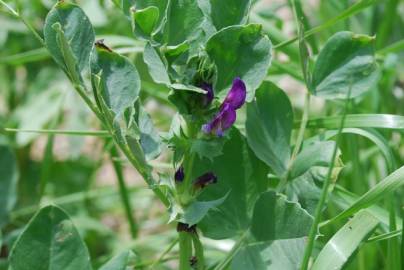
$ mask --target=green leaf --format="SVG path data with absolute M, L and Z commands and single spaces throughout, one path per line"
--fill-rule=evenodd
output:
M 256 242 L 252 241 L 242 248 L 237 253 L 232 261 L 230 270 L 244 270 L 248 269 L 261 270 L 294 270 L 299 269 L 306 243 L 305 238 L 293 239 L 279 240 L 267 242 Z
M 140 143 L 146 158 L 146 160 L 151 160 L 157 158 L 161 152 L 161 140 L 159 135 L 153 124 L 152 120 L 148 114 L 141 105 L 136 107 L 136 120 L 140 133 Z
M 59 1 L 50 11 L 47 15 L 44 27 L 44 36 L 46 45 L 52 56 L 58 64 L 66 70 L 68 70 L 64 54 L 58 40 L 58 33 L 54 26 L 59 23 L 61 32 L 63 32 L 73 55 L 79 72 L 88 65 L 89 57 L 94 43 L 95 35 L 91 24 L 88 18 L 79 6 L 63 1 Z
M 116 115 L 114 116 L 122 115 L 127 108 L 133 106 L 138 97 L 141 83 L 137 69 L 127 58 L 116 53 L 100 48 L 95 47 L 92 53 L 90 65 L 92 75 L 98 75 L 100 78 L 98 86 L 101 97 L 110 110 Z M 93 88 L 95 86 L 93 81 Z
M 313 270 L 334 269 L 342 269 L 349 259 L 358 248 L 361 243 L 366 239 L 379 223 L 379 221 L 372 215 L 366 211 L 364 210 L 359 212 L 340 229 L 327 243 L 321 251 L 311 269 Z
M 171 83 L 167 70 L 166 66 L 163 61 L 159 53 L 157 48 L 154 47 L 148 42 L 145 47 L 143 55 L 144 61 L 147 65 L 148 67 L 149 73 L 153 79 L 156 83 L 160 83 L 168 85 L 172 84 Z
M 261 83 L 266 75 L 270 64 L 271 56 L 271 43 L 268 37 L 263 34 L 261 25 L 255 24 L 250 24 L 245 26 L 232 26 L 222 29 L 211 37 L 208 41 L 206 46 L 206 50 L 209 56 L 216 66 L 217 70 L 217 75 L 214 87 L 215 94 L 223 98 L 227 93 L 235 77 L 239 77 L 245 82 L 247 89 L 247 100 L 250 101 L 253 99 L 255 91 Z
M 121 253 L 114 257 L 98 269 L 101 270 L 126 270 L 128 265 L 134 256 L 135 256 L 132 251 L 125 251 Z
M 318 56 L 313 72 L 312 83 L 312 90 L 313 94 L 321 97 L 330 99 L 335 98 L 345 99 L 351 87 L 350 99 L 356 97 L 364 93 L 376 84 L 379 75 L 374 54 L 374 37 L 356 34 L 346 31 L 335 33 L 329 40 L 328 40 Z
M 248 147 L 244 138 L 236 129 L 232 129 L 229 134 L 230 138 L 223 146 L 222 155 L 215 157 L 212 162 L 208 158 L 201 159 L 195 158 L 192 177 L 191 179 L 195 179 L 201 175 L 209 171 L 213 172 L 217 177 L 217 183 L 208 186 L 200 195 L 198 199 L 202 201 L 209 201 L 221 198 L 229 192 L 227 199 L 221 204 L 215 208 L 210 210 L 198 226 L 206 237 L 217 239 L 229 238 L 243 232 L 249 227 L 253 205 L 251 198 L 266 190 L 266 186 L 261 183 L 267 180 L 266 175 L 268 171 L 262 170 L 253 171 L 255 162 L 259 162 L 248 154 Z M 220 226 L 212 226 L 212 224 L 220 224 Z
M 181 219 L 181 222 L 185 223 L 191 226 L 198 223 L 199 222 L 203 219 L 210 209 L 214 208 L 220 205 L 225 201 L 229 194 L 228 192 L 225 196 L 216 200 L 208 201 L 196 201 L 194 202 L 186 208 L 183 215 Z
M 251 5 L 251 0 L 230 0 L 225 1 L 221 0 L 210 0 L 210 5 L 211 7 L 210 12 L 210 16 L 213 23 L 217 30 L 221 29 L 228 26 L 244 24 L 247 20 L 248 13 Z
M 225 140 L 218 138 L 220 139 L 210 140 L 196 139 L 191 141 L 191 146 L 190 151 L 197 154 L 200 158 L 207 158 L 211 160 L 216 157 L 222 154 L 222 150 Z
M 17 185 L 19 174 L 16 158 L 11 148 L 5 145 L 0 145 L 0 202 L 0 230 L 7 222 L 10 211 L 13 209 L 17 199 Z
M 168 6 L 168 0 L 135 0 L 134 3 L 134 10 L 132 16 L 132 25 L 134 30 L 134 34 L 139 37 L 154 42 L 156 34 L 161 31 L 165 23 L 167 14 L 166 14 Z M 156 41 L 161 41 L 160 39 Z
M 159 9 L 154 6 L 150 6 L 146 8 L 141 10 L 135 10 L 132 15 L 132 19 L 134 31 L 136 36 L 142 37 L 146 39 L 150 39 L 157 25 L 159 18 Z
M 305 145 L 301 152 L 298 155 L 291 169 L 289 177 L 291 180 L 288 181 L 285 187 L 285 193 L 289 200 L 297 202 L 306 210 L 311 214 L 314 214 L 316 207 L 321 195 L 321 191 L 323 182 L 327 176 L 335 145 L 335 142 L 331 141 L 324 141 L 322 142 L 316 142 L 309 145 Z M 341 161 L 339 160 L 340 152 L 338 150 L 331 178 L 331 184 L 328 191 L 331 192 L 337 179 L 338 175 L 342 168 Z
M 332 153 L 335 147 L 335 141 L 321 141 L 319 142 L 315 142 L 309 145 L 305 145 L 301 151 L 297 156 L 295 160 L 291 169 L 290 175 L 291 179 L 299 176 L 306 172 L 313 167 L 329 167 L 332 156 Z M 340 150 L 337 153 L 337 160 L 340 155 Z
M 340 133 L 350 134 L 354 134 L 362 136 L 370 140 L 379 148 L 385 159 L 387 165 L 390 172 L 396 168 L 396 164 L 394 156 L 390 148 L 387 140 L 376 130 L 372 129 L 350 128 L 344 128 Z M 339 131 L 333 130 L 328 130 L 323 133 L 309 139 L 310 140 L 327 140 L 337 135 Z
M 344 123 L 344 128 L 372 128 L 395 129 L 404 129 L 404 116 L 387 114 L 347 114 Z M 340 125 L 342 116 L 330 116 L 325 118 L 311 119 L 307 122 L 307 127 L 312 128 L 317 128 L 338 129 Z M 301 123 L 295 123 L 295 128 Z
M 194 40 L 200 33 L 201 29 L 201 25 L 204 20 L 204 16 L 200 8 L 199 9 L 198 1 L 192 0 L 170 0 L 168 8 L 166 22 L 164 27 L 163 34 L 164 40 L 167 45 L 178 45 L 182 43 L 187 40 Z
M 374 204 L 379 200 L 383 198 L 404 185 L 404 165 L 384 179 L 379 182 L 368 191 L 359 198 L 349 207 L 342 212 L 335 216 L 330 220 L 323 224 L 327 224 L 350 216 L 354 214 L 360 210 L 368 207 Z
M 248 144 L 258 157 L 271 167 L 278 176 L 282 175 L 286 172 L 290 156 L 290 147 L 289 143 L 293 124 L 293 113 L 290 101 L 285 93 L 275 85 L 269 82 L 264 82 L 257 91 L 255 100 L 247 105 L 247 112 L 246 129 Z
M 313 218 L 310 214 L 309 214 L 296 203 L 288 201 L 284 195 L 277 194 L 273 191 L 269 191 L 262 194 L 255 204 L 253 215 L 251 231 L 252 233 L 258 241 L 267 241 L 285 239 L 299 238 L 308 235 Z
M 10 255 L 10 265 L 13 270 L 24 270 L 28 269 L 45 270 L 63 270 L 92 269 L 89 256 L 88 251 L 78 232 L 67 214 L 61 209 L 55 206 L 48 206 L 41 209 L 30 221 L 12 248 Z

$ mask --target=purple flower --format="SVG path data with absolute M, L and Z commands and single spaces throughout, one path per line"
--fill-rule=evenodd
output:
M 200 87 L 204 90 L 208 92 L 204 95 L 202 103 L 203 107 L 206 107 L 210 105 L 214 97 L 213 89 L 211 84 L 203 82 Z
M 212 120 L 208 123 L 202 126 L 202 131 L 208 134 L 215 134 L 220 137 L 223 136 L 224 131 L 232 126 L 236 120 L 236 110 L 240 108 L 245 102 L 246 96 L 246 87 L 244 83 L 239 77 L 234 79 L 233 84 L 230 90 L 221 106 L 219 111 Z
M 222 106 L 225 104 L 230 104 L 231 107 L 235 110 L 239 109 L 244 103 L 246 98 L 246 87 L 243 81 L 238 77 L 236 77 L 233 81 L 233 82 L 232 86 L 223 103 Z
M 174 179 L 175 177 L 175 182 L 178 182 L 179 183 L 183 181 L 184 179 L 184 170 L 182 164 L 177 170 L 175 173 Z
M 232 126 L 236 120 L 236 112 L 231 106 L 231 105 L 226 103 L 222 105 L 220 110 L 218 114 L 208 123 L 202 126 L 202 128 L 203 132 L 208 133 L 206 134 L 213 133 L 220 137 L 223 136 L 224 131 Z
M 196 189 L 200 188 L 201 189 L 207 186 L 208 185 L 213 184 L 217 182 L 217 178 L 215 174 L 211 172 L 208 172 L 200 176 L 195 180 L 194 184 L 193 184 Z

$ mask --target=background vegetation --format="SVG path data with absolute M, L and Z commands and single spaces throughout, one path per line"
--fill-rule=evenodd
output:
M 285 91 L 292 103 L 295 122 L 291 140 L 296 143 L 301 119 L 309 118 L 303 138 L 318 136 L 335 139 L 343 119 L 344 127 L 338 140 L 341 156 L 334 169 L 342 169 L 334 188 L 327 201 L 327 208 L 320 224 L 320 238 L 314 244 L 313 255 L 317 256 L 329 239 L 337 233 L 341 233 L 335 240 L 350 257 L 345 269 L 401 269 L 404 259 L 404 245 L 402 240 L 404 172 L 391 173 L 403 165 L 404 147 L 402 140 L 404 123 L 404 49 L 404 2 L 399 0 L 378 0 L 270 1 L 253 1 L 248 21 L 261 24 L 273 45 L 272 62 L 265 79 L 274 83 Z M 96 269 L 117 254 L 128 249 L 134 252 L 134 260 L 127 264 L 136 269 L 176 269 L 178 259 L 177 234 L 174 223 L 168 223 L 170 217 L 163 206 L 146 186 L 137 172 L 113 147 L 100 123 L 75 91 L 64 73 L 53 60 L 34 32 L 42 36 L 45 17 L 56 1 L 46 0 L 0 1 L 0 269 L 8 269 L 10 250 L 27 223 L 40 208 L 50 204 L 58 205 L 68 213 L 88 248 L 92 264 Z M 375 55 L 378 67 L 377 80 L 366 93 L 348 101 L 311 96 L 310 105 L 306 101 L 306 74 L 302 71 L 301 62 L 311 63 L 327 40 L 336 33 L 344 30 L 374 36 Z M 98 0 L 75 1 L 86 13 L 97 33 L 96 39 L 103 39 L 113 50 L 126 56 L 137 66 L 142 83 L 140 94 L 141 101 L 159 131 L 168 132 L 177 108 L 167 99 L 169 90 L 165 85 L 153 82 L 143 58 L 145 42 L 134 37 L 130 21 L 121 10 L 120 1 Z M 268 261 L 276 255 L 281 264 L 256 265 L 254 260 L 246 255 L 247 249 L 231 264 L 231 269 L 279 269 L 286 265 L 297 267 L 303 257 L 303 246 L 277 254 L 266 253 Z M 207 264 L 211 269 L 220 266 L 233 246 L 237 239 L 215 240 L 202 238 Z M 156 172 L 174 175 L 171 150 L 165 147 L 159 158 L 151 162 Z M 350 232 L 352 224 L 347 223 L 349 216 L 365 206 L 375 220 L 365 215 L 353 220 L 356 231 Z M 299 49 L 298 42 L 304 35 L 310 49 L 311 61 Z M 236 125 L 243 133 L 246 111 L 244 107 L 240 112 Z M 322 258 L 324 265 L 335 260 L 335 249 Z M 374 191 L 373 187 L 389 175 L 390 182 Z M 356 200 L 370 190 L 374 192 L 360 202 Z M 121 194 L 125 181 L 129 197 Z M 301 29 L 296 26 L 295 16 L 301 19 Z M 302 190 L 319 195 L 320 190 Z M 372 234 L 364 241 L 361 233 Z

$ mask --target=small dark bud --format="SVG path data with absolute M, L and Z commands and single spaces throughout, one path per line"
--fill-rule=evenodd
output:
M 184 174 L 184 170 L 182 164 L 177 170 L 175 173 L 175 177 L 174 175 L 175 181 L 177 183 L 181 183 L 184 179 L 185 175 Z
M 202 103 L 203 107 L 207 107 L 212 103 L 214 96 L 213 88 L 211 84 L 203 82 L 200 87 L 204 90 L 208 92 L 204 95 Z
M 197 261 L 198 261 L 196 256 L 192 256 L 189 261 L 190 262 L 190 266 L 193 268 L 195 268 L 197 265 Z
M 177 232 L 186 232 L 194 234 L 196 234 L 196 225 L 188 226 L 190 225 L 180 222 L 178 222 L 177 227 Z
M 194 183 L 194 187 L 197 189 L 202 189 L 211 184 L 217 183 L 217 178 L 215 174 L 211 172 L 208 172 L 198 177 Z

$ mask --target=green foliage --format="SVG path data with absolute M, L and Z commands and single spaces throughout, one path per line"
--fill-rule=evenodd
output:
M 274 192 L 270 191 L 262 194 L 255 204 L 251 230 L 253 234 L 258 241 L 271 241 L 275 240 L 299 238 L 308 235 L 309 229 L 312 222 L 312 218 L 305 210 L 301 208 L 299 204 L 287 201 L 282 195 L 278 195 Z
M 233 0 L 224 2 L 219 0 L 210 0 L 210 16 L 215 27 L 219 30 L 228 26 L 242 24 L 246 22 L 248 16 L 248 12 L 250 8 L 251 2 L 250 0 Z
M 246 123 L 247 139 L 250 146 L 259 158 L 272 168 L 278 176 L 282 176 L 286 172 L 291 154 L 289 143 L 292 129 L 293 117 L 293 111 L 289 100 L 285 93 L 272 83 L 266 82 L 261 85 L 256 94 L 256 100 L 249 104 L 247 108 L 247 119 Z
M 403 182 L 402 132 L 404 128 L 403 91 L 403 21 L 398 0 L 323 1 L 309 3 L 299 0 L 266 1 L 262 0 L 106 0 L 59 1 L 54 5 L 48 1 L 0 1 L 0 270 L 51 269 L 156 269 L 205 270 L 294 269 L 400 270 L 404 261 L 402 204 Z
M 270 64 L 271 56 L 271 43 L 267 36 L 262 33 L 262 26 L 255 24 L 251 24 L 244 26 L 231 26 L 223 29 L 212 36 L 208 41 L 206 45 L 206 51 L 216 67 L 217 73 L 214 88 L 215 94 L 221 96 L 225 95 L 232 82 L 235 77 L 240 77 L 246 83 L 247 89 L 247 100 L 252 100 L 254 96 L 255 91 L 260 85 L 265 76 L 267 70 Z
M 329 99 L 336 98 L 347 98 L 348 92 L 351 91 L 350 98 L 356 97 L 371 89 L 375 84 L 379 75 L 374 54 L 374 37 L 364 35 L 360 35 L 350 32 L 338 32 L 327 41 L 320 53 L 318 57 L 313 71 L 312 86 L 311 92 L 315 95 Z
M 96 76 L 99 76 L 99 84 L 96 86 L 93 79 L 93 87 L 96 87 L 100 94 L 99 98 L 101 98 L 110 111 L 112 111 L 114 116 L 122 116 L 126 109 L 134 104 L 139 95 L 140 87 L 140 80 L 138 72 L 134 65 L 126 58 L 114 52 L 101 48 L 95 47 L 91 55 L 91 73 Z
M 94 41 L 94 34 L 92 26 L 87 17 L 80 7 L 70 3 L 61 1 L 56 4 L 48 14 L 45 22 L 44 31 L 44 35 L 47 48 L 57 63 L 68 72 L 72 72 L 73 70 L 68 61 L 72 61 L 72 64 L 77 66 L 79 72 L 85 68 L 88 65 L 89 57 Z M 66 55 L 64 45 L 60 43 L 61 34 L 62 32 L 71 50 L 71 53 L 74 59 L 69 59 L 70 56 Z
M 131 251 L 126 251 L 124 252 L 123 252 L 114 257 L 102 266 L 99 270 L 126 270 L 129 263 L 134 255 Z
M 31 220 L 16 242 L 10 254 L 10 264 L 12 268 L 16 270 L 34 269 L 43 270 L 41 269 L 51 270 L 64 269 L 68 270 L 79 269 L 92 269 L 88 252 L 86 247 L 73 223 L 65 212 L 57 206 L 48 206 L 41 209 Z
M 313 270 L 322 269 L 342 269 L 345 264 L 346 264 L 353 253 L 359 246 L 364 239 L 366 239 L 379 223 L 377 219 L 365 210 L 359 212 L 336 233 L 328 242 L 320 252 L 312 268 Z
M 17 184 L 19 173 L 17 166 L 16 158 L 11 148 L 5 145 L 0 145 L 0 165 L 1 163 L 0 172 L 0 228 L 7 224 L 7 220 L 10 212 L 13 208 L 16 202 L 17 198 Z

